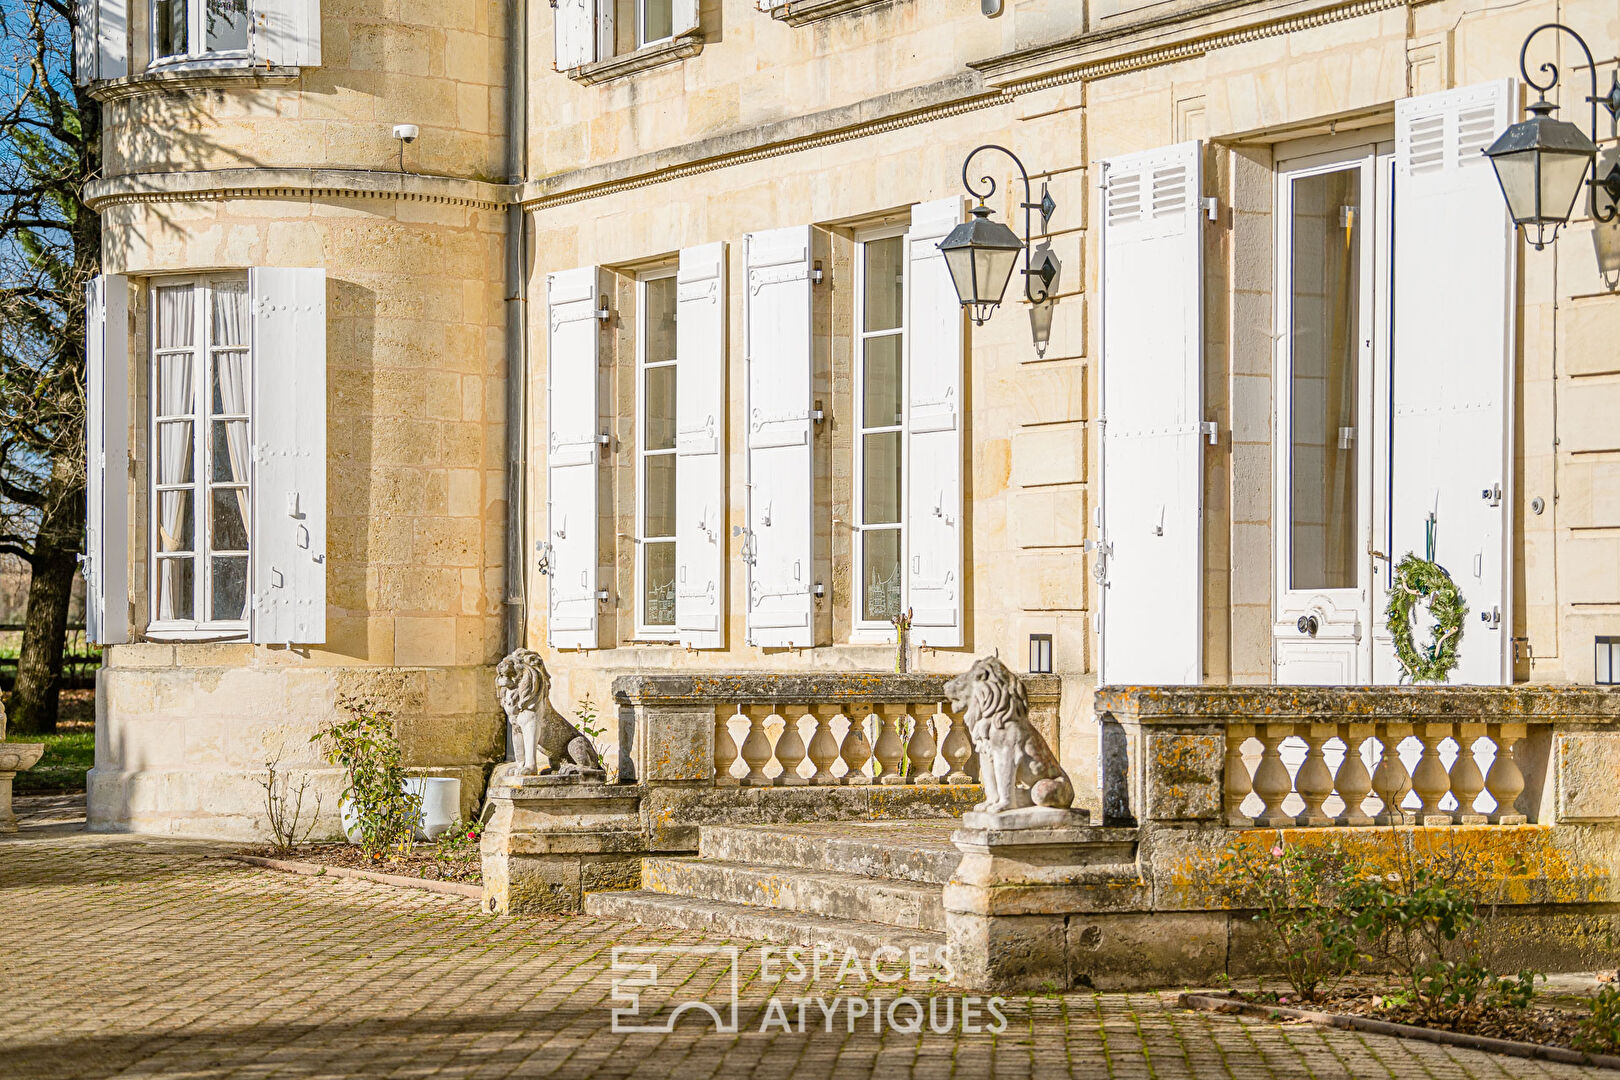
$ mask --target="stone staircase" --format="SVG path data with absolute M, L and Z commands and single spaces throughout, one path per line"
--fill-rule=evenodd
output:
M 648 857 L 643 860 L 641 889 L 590 893 L 584 897 L 585 912 L 599 917 L 694 930 L 730 938 L 869 951 L 881 946 L 934 948 L 946 944 L 942 893 L 961 856 L 949 840 L 959 821 L 945 819 L 794 824 L 702 826 L 697 857 Z

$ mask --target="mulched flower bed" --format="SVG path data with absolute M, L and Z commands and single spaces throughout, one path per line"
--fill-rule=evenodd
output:
M 1365 1017 L 1404 1025 L 1456 1032 L 1462 1034 L 1572 1049 L 1577 1026 L 1590 1012 L 1578 999 L 1561 996 L 1539 999 L 1527 1008 L 1474 1006 L 1441 1018 L 1425 1018 L 1416 1006 L 1387 1000 L 1394 991 L 1386 986 L 1344 986 L 1307 1001 L 1288 993 L 1231 990 L 1225 996 L 1254 1005 L 1275 1005 L 1335 1014 Z
M 367 858 L 358 847 L 346 844 L 307 844 L 297 846 L 289 853 L 278 853 L 269 845 L 245 849 L 240 853 L 261 858 L 287 860 L 429 880 L 458 882 L 476 885 L 482 883 L 481 860 L 476 851 L 456 856 L 443 856 L 431 845 L 416 845 L 409 855 L 375 859 Z

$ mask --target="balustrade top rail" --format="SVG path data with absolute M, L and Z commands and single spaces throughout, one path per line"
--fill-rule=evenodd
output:
M 944 701 L 943 685 L 954 673 L 904 673 L 825 671 L 779 672 L 717 672 L 693 674 L 660 673 L 618 676 L 611 686 L 616 703 L 628 705 L 673 704 L 776 704 L 793 705 L 815 703 L 884 704 L 908 704 Z M 1056 701 L 1060 692 L 1060 679 L 1056 674 L 1021 675 L 1031 702 Z
M 1372 722 L 1383 721 L 1409 722 L 1444 721 L 1543 723 L 1620 726 L 1620 690 L 1583 686 L 1520 685 L 1502 687 L 1413 685 L 1356 687 L 1222 686 L 1127 686 L 1098 688 L 1095 697 L 1095 711 L 1142 724 L 1263 723 L 1274 721 Z

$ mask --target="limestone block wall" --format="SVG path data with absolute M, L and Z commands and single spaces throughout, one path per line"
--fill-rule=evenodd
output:
M 147 634 L 148 355 L 142 331 L 132 343 L 131 607 L 137 643 L 110 647 L 100 686 L 96 767 L 91 778 L 90 814 L 95 827 L 244 837 L 263 834 L 263 793 L 256 782 L 278 752 L 285 767 L 314 769 L 323 790 L 323 832 L 335 830 L 338 776 L 322 771 L 308 734 L 336 714 L 340 697 L 355 694 L 396 713 L 409 766 L 463 777 L 464 808 L 476 811 L 487 764 L 504 753 L 503 727 L 492 690 L 492 667 L 503 647 L 501 609 L 505 525 L 503 211 L 478 199 L 365 197 L 335 190 L 225 199 L 203 192 L 175 202 L 111 196 L 103 202 L 107 270 L 133 275 L 137 325 L 143 327 L 150 276 L 196 269 L 266 266 L 323 267 L 327 273 L 328 432 L 327 637 L 323 645 L 289 649 L 241 644 L 153 643 Z
M 1090 787 L 1092 734 L 1084 705 L 1089 698 L 1089 580 L 1082 545 L 1089 510 L 1085 469 L 1090 387 L 1083 334 L 1086 147 L 1077 87 L 1065 87 L 958 115 L 945 114 L 829 145 L 752 161 L 722 162 L 691 177 L 665 173 L 622 193 L 535 205 L 531 297 L 544 297 L 545 273 L 590 264 L 621 272 L 614 295 L 615 324 L 606 336 L 615 439 L 604 480 L 601 565 L 614 567 L 600 650 L 558 653 L 545 649 L 547 581 L 530 570 L 528 631 L 531 646 L 544 651 L 554 676 L 553 701 L 567 714 L 588 696 L 603 710 L 618 675 L 675 670 L 893 670 L 894 645 L 852 643 L 851 517 L 853 235 L 863 225 L 904 218 L 910 204 L 961 193 L 961 161 L 981 141 L 1020 147 L 1060 203 L 1049 237 L 1062 262 L 1052 342 L 1043 359 L 1031 343 L 1028 313 L 1014 282 L 1002 312 L 967 334 L 965 460 L 967 644 L 961 649 L 919 648 L 914 659 L 923 671 L 956 671 L 995 651 L 1016 670 L 1024 669 L 1030 633 L 1054 633 L 1056 671 L 1063 677 L 1060 752 L 1082 791 Z M 715 239 L 728 242 L 727 648 L 701 651 L 634 640 L 634 290 L 628 287 L 636 269 Z M 819 607 L 827 645 L 805 650 L 764 650 L 744 644 L 746 565 L 730 527 L 747 521 L 744 476 L 743 237 L 752 230 L 816 224 L 816 244 L 826 275 L 816 294 L 818 384 L 827 388 L 827 421 L 818 426 L 817 540 L 828 564 L 828 594 Z M 530 530 L 544 535 L 546 334 L 539 316 L 531 324 Z M 1010 163 L 984 159 L 1004 184 L 995 204 L 1005 220 Z

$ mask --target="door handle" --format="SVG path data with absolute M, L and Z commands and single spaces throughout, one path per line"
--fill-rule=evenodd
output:
M 1296 624 L 1298 631 L 1311 637 L 1316 636 L 1319 626 L 1318 617 L 1309 613 L 1300 617 Z

